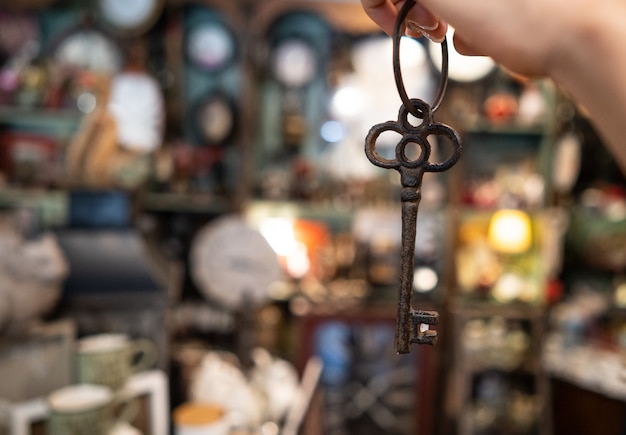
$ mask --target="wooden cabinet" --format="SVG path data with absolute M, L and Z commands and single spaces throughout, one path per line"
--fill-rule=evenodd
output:
M 548 83 L 520 81 L 497 69 L 488 76 L 473 83 L 452 83 L 441 112 L 441 119 L 459 129 L 464 142 L 464 154 L 451 182 L 455 208 L 452 214 L 451 284 L 446 300 L 447 313 L 444 334 L 448 333 L 446 344 L 447 363 L 445 412 L 458 434 L 550 434 L 549 388 L 541 364 L 541 354 L 547 313 L 546 304 L 547 284 L 558 268 L 554 263 L 559 261 L 548 248 L 560 243 L 559 234 L 548 225 L 551 205 L 553 151 L 558 129 L 556 90 Z M 528 99 L 534 99 L 534 105 L 528 105 Z
M 547 376 L 543 372 L 541 358 L 544 333 L 545 314 L 543 308 L 516 304 L 497 306 L 486 304 L 474 304 L 454 307 L 452 313 L 455 322 L 454 335 L 454 368 L 450 377 L 451 406 L 457 418 L 457 433 L 464 435 L 475 434 L 550 434 L 550 406 Z

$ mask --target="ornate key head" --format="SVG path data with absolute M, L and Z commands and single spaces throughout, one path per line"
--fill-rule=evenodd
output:
M 365 140 L 365 152 L 369 160 L 375 165 L 383 168 L 399 170 L 401 177 L 402 187 L 417 188 L 421 182 L 423 172 L 441 172 L 450 168 L 459 160 L 462 150 L 461 140 L 457 132 L 447 125 L 434 121 L 431 106 L 419 99 L 410 99 L 411 110 L 402 104 L 396 121 L 389 121 L 373 126 Z M 432 147 L 429 141 L 429 136 L 444 136 L 452 143 L 453 147 L 452 153 L 447 160 L 441 163 L 433 163 L 429 161 L 432 151 Z M 380 135 L 388 131 L 399 133 L 401 137 L 395 148 L 395 159 L 388 159 L 381 156 L 376 150 L 376 142 Z M 413 143 L 419 146 L 420 152 L 417 158 L 410 158 L 407 152 L 407 147 Z M 415 127 L 409 120 L 409 113 L 418 113 L 423 121 Z

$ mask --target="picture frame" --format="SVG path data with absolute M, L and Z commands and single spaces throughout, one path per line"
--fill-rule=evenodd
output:
M 436 351 L 432 346 L 415 346 L 410 354 L 400 355 L 395 353 L 393 344 L 395 327 L 395 307 L 379 307 L 370 309 L 330 314 L 320 313 L 302 317 L 300 327 L 300 345 L 302 350 L 299 360 L 302 367 L 309 358 L 316 356 L 322 360 L 323 368 L 319 384 L 322 398 L 323 433 L 329 435 L 342 433 L 363 435 L 400 434 L 430 435 L 434 432 L 437 376 Z

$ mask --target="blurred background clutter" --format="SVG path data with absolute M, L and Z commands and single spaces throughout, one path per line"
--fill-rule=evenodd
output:
M 236 435 L 436 435 L 625 434 L 626 426 L 626 181 L 582 111 L 548 81 L 513 77 L 489 59 L 460 57 L 450 46 L 450 84 L 436 119 L 460 130 L 465 155 L 449 173 L 425 174 L 417 226 L 414 272 L 414 307 L 441 312 L 437 346 L 414 346 L 412 354 L 396 355 L 393 348 L 401 234 L 399 175 L 371 166 L 363 151 L 364 138 L 371 125 L 396 118 L 400 103 L 392 71 L 392 41 L 369 21 L 357 0 L 15 0 L 0 4 L 0 434 Z M 440 82 L 441 48 L 428 40 L 406 40 L 400 46 L 407 94 L 431 102 Z M 397 137 L 380 135 L 379 154 L 392 156 Z M 438 143 L 430 159 L 446 161 L 447 143 Z

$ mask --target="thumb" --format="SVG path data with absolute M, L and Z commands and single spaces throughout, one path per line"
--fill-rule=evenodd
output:
M 484 56 L 484 53 L 476 49 L 469 43 L 468 43 L 466 39 L 455 30 L 453 40 L 454 46 L 457 52 L 463 55 L 468 56 Z

